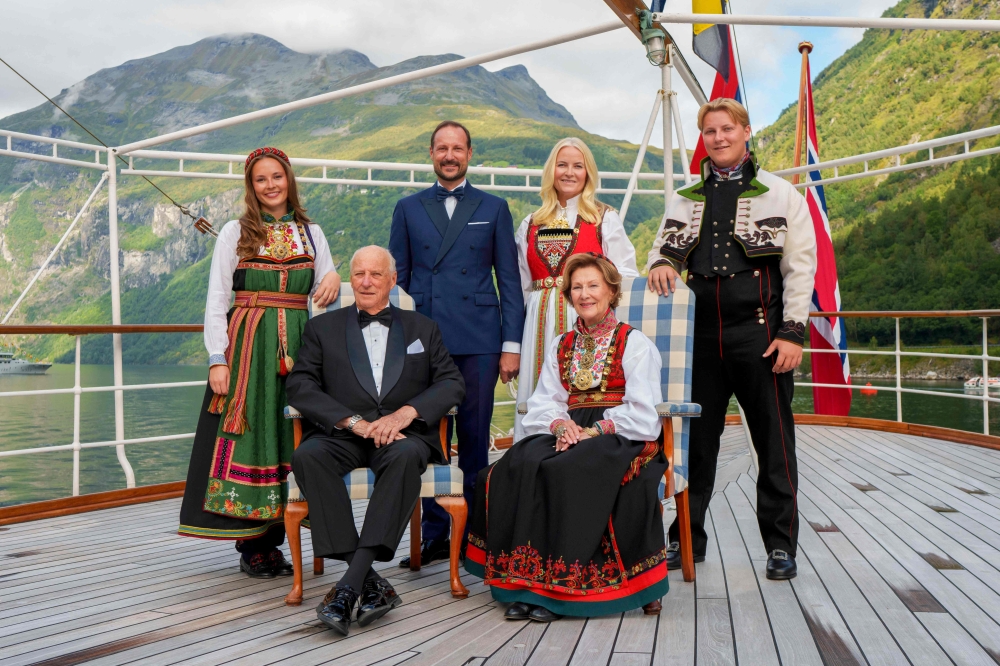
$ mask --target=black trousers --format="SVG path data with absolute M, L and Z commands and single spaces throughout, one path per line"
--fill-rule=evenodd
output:
M 782 282 L 778 266 L 765 266 L 728 277 L 689 275 L 687 283 L 696 296 L 692 382 L 692 401 L 702 406 L 702 417 L 692 419 L 689 444 L 689 491 L 693 550 L 696 555 L 704 555 L 707 547 L 705 517 L 713 492 L 720 441 L 731 396 L 735 394 L 746 415 L 747 423 L 758 459 L 757 514 L 760 531 L 767 553 L 779 548 L 795 557 L 797 544 L 798 520 L 796 501 L 797 481 L 794 426 L 791 405 L 793 393 L 793 372 L 777 374 L 771 370 L 776 356 L 762 357 L 782 323 Z M 671 541 L 678 540 L 679 529 L 675 519 L 669 531 Z
M 419 496 L 421 476 L 433 454 L 427 442 L 408 437 L 377 449 L 372 441 L 351 435 L 346 437 L 314 436 L 302 443 L 293 455 L 292 466 L 296 481 L 309 503 L 309 516 L 314 552 L 319 557 L 341 559 L 361 548 L 376 548 L 378 561 L 389 561 L 393 558 Z M 368 466 L 375 472 L 375 485 L 371 496 L 360 536 L 355 526 L 351 501 L 342 477 L 354 469 Z

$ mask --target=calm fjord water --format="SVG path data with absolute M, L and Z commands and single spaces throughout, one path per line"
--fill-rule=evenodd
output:
M 69 444 L 73 435 L 73 395 L 0 398 L 0 451 Z M 203 386 L 125 392 L 125 437 L 136 438 L 194 432 L 204 391 Z M 67 451 L 0 458 L 0 506 L 67 496 L 71 494 L 72 453 Z M 126 453 L 135 471 L 138 486 L 185 479 L 191 439 L 126 446 Z M 905 421 L 982 432 L 982 404 L 978 401 L 915 395 L 903 395 L 903 412 Z M 123 488 L 126 483 L 113 446 L 81 450 L 81 494 Z M 81 395 L 81 442 L 114 440 L 113 392 Z M 124 383 L 137 384 L 206 380 L 207 370 L 204 366 L 125 366 Z M 0 376 L 0 392 L 73 387 L 73 365 L 54 365 L 45 376 Z M 895 420 L 895 394 L 882 392 L 871 398 L 855 393 L 851 415 Z M 104 386 L 113 383 L 112 367 L 103 365 L 82 366 L 82 386 Z M 905 382 L 903 386 L 962 393 L 962 383 L 957 381 Z M 798 388 L 793 405 L 795 412 L 812 413 L 811 389 Z M 499 407 L 493 421 L 504 430 L 512 426 L 512 407 Z M 991 409 L 991 433 L 1000 435 L 1000 404 Z M 505 387 L 497 387 L 497 400 L 509 400 Z M 895 382 L 872 380 L 872 385 L 889 386 Z

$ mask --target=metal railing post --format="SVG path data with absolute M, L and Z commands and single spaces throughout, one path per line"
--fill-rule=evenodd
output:
M 78 496 L 80 491 L 80 452 L 81 448 L 80 433 L 81 407 L 81 336 L 77 335 L 75 339 L 75 363 L 73 433 L 73 461 L 72 496 Z
M 903 422 L 901 395 L 902 397 L 901 384 L 901 352 L 900 325 L 900 318 L 895 318 L 895 360 L 896 388 L 897 422 Z
M 117 168 L 116 159 L 113 149 L 108 150 L 109 236 L 112 321 L 114 325 L 121 325 L 119 238 L 118 233 L 117 206 Z M 113 333 L 114 386 L 117 388 L 123 385 L 122 338 L 120 333 Z M 114 394 L 115 420 L 115 436 L 118 441 L 125 440 L 124 415 L 124 391 L 116 390 Z M 116 451 L 118 460 L 125 474 L 127 488 L 135 488 L 135 479 L 134 472 L 127 458 L 124 445 L 118 445 Z
M 620 219 L 624 221 L 628 210 L 633 193 L 637 187 L 638 179 L 654 126 L 658 114 L 663 100 L 663 90 L 658 90 L 654 99 L 654 104 L 647 125 L 628 184 L 627 189 L 621 206 L 620 215 Z
M 672 92 L 671 74 L 672 66 L 669 59 L 661 66 L 661 86 L 664 102 L 661 106 L 663 114 L 663 150 L 664 172 L 664 201 L 665 211 L 668 209 L 673 192 L 674 184 L 672 133 L 672 111 L 669 104 L 669 96 Z
M 982 358 L 983 369 L 982 373 L 983 389 L 983 404 L 984 434 L 990 435 L 989 412 L 989 389 L 988 352 L 988 317 L 982 317 L 983 326 L 982 335 L 983 351 Z

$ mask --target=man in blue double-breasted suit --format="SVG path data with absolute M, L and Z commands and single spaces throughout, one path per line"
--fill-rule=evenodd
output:
M 506 383 L 518 374 L 524 314 L 512 217 L 506 200 L 474 188 L 465 178 L 472 151 L 471 135 L 463 125 L 445 120 L 432 132 L 430 154 L 438 180 L 432 187 L 399 200 L 393 214 L 389 248 L 396 261 L 399 286 L 413 297 L 417 311 L 437 321 L 445 344 L 464 377 L 467 395 L 457 411 L 458 463 L 464 474 L 466 501 L 472 506 L 474 482 L 479 471 L 488 465 L 489 429 L 493 411 L 494 391 L 498 377 Z M 432 500 L 424 500 L 422 564 L 449 557 L 449 516 Z M 408 557 L 399 566 L 409 566 Z

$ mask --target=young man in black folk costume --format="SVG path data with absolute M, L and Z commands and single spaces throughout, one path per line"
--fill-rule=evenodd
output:
M 647 261 L 650 289 L 664 295 L 673 291 L 681 270 L 688 269 L 687 284 L 696 295 L 692 391 L 692 401 L 702 406 L 702 417 L 692 421 L 689 454 L 689 489 L 694 561 L 704 561 L 707 544 L 705 516 L 713 492 L 720 441 L 730 398 L 734 393 L 744 410 L 758 459 L 757 510 L 759 527 L 768 555 L 767 578 L 779 580 L 795 577 L 798 525 L 796 500 L 797 474 L 792 410 L 793 370 L 800 364 L 816 266 L 815 234 L 806 201 L 789 182 L 758 168 L 745 146 L 751 135 L 748 114 L 742 105 L 731 99 L 718 99 L 701 106 L 697 122 L 709 157 L 701 162 L 701 181 L 675 193 Z M 677 520 L 669 531 L 668 567 L 680 568 Z

